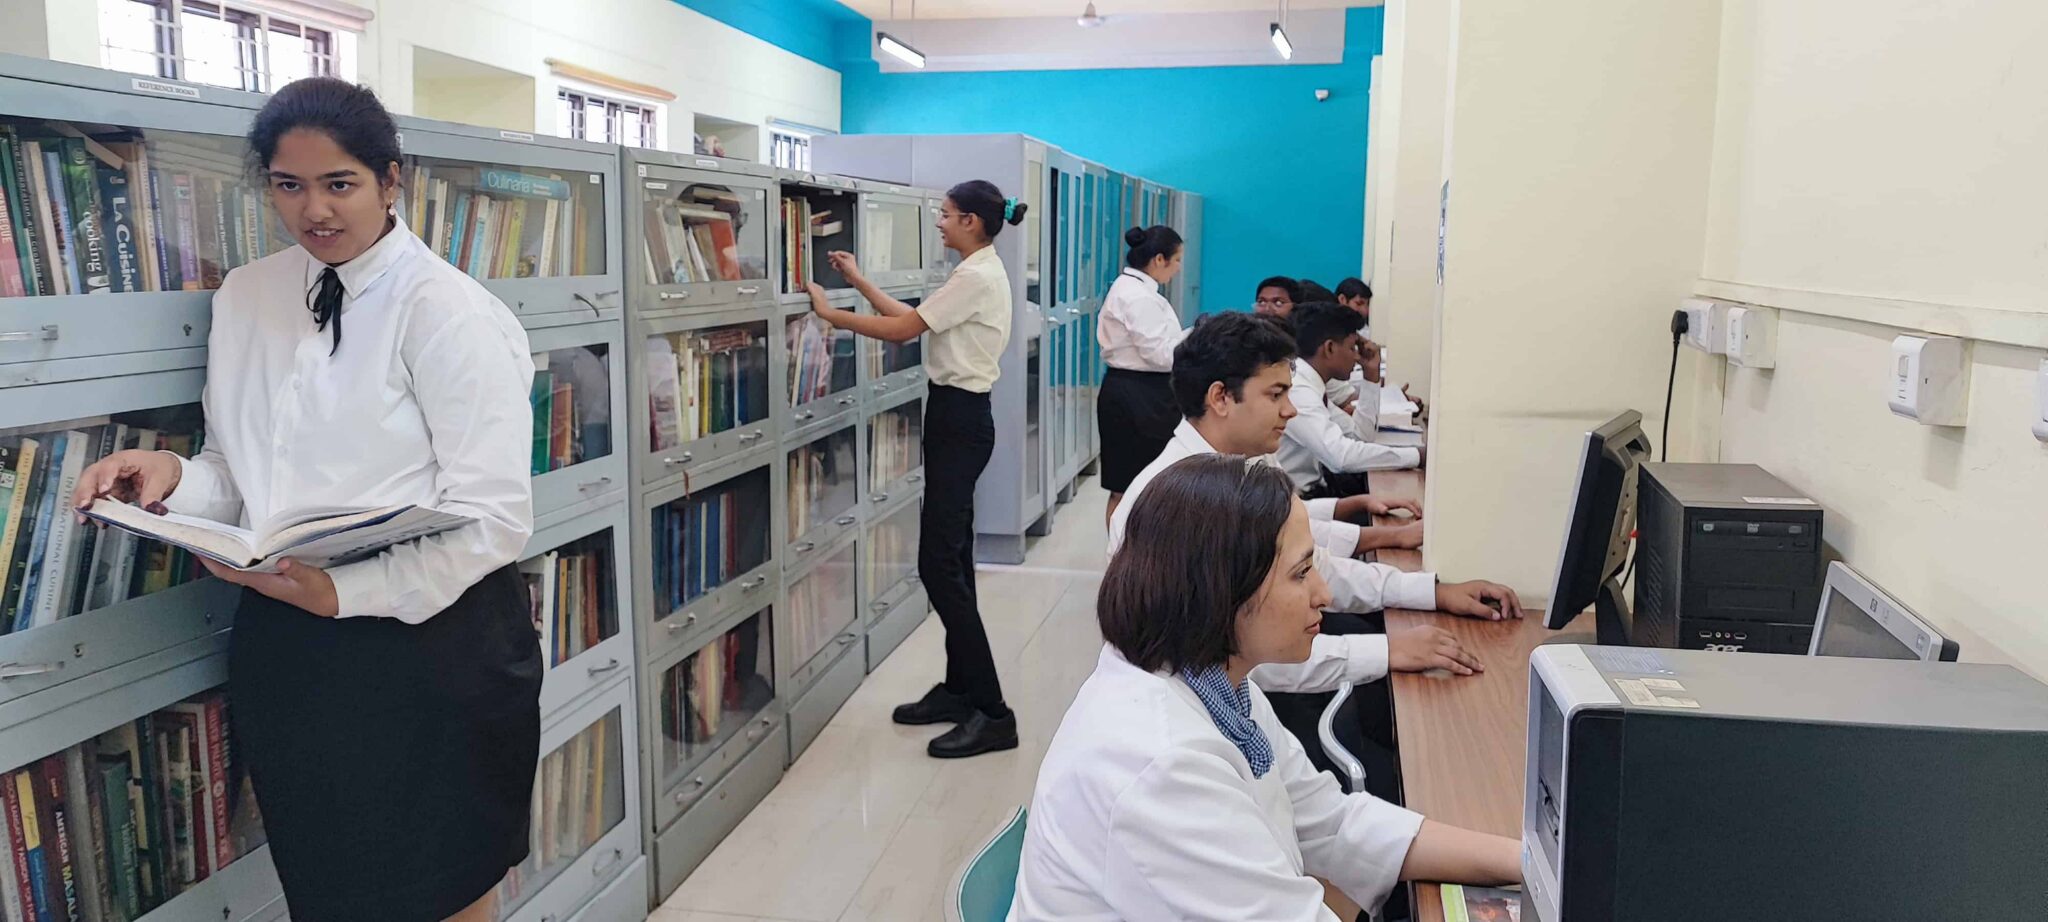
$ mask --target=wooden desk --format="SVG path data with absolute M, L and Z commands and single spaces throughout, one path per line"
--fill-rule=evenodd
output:
M 1542 627 L 1542 612 L 1529 609 L 1522 620 L 1492 622 L 1406 610 L 1388 610 L 1386 621 L 1389 632 L 1425 623 L 1448 629 L 1487 669 L 1480 675 L 1464 678 L 1432 674 L 1394 673 L 1392 687 L 1405 805 L 1433 820 L 1513 838 L 1521 837 L 1524 780 L 1528 658 L 1535 647 L 1559 635 Z M 1376 472 L 1371 476 L 1373 493 L 1420 499 L 1424 490 L 1421 472 Z M 1416 922 L 1442 922 L 1444 917 L 1437 885 L 1414 886 Z M 1378 560 L 1405 570 L 1421 570 L 1420 551 L 1381 551 Z M 1590 631 L 1589 615 L 1571 624 L 1571 632 Z M 1480 574 L 1455 574 L 1460 578 L 1484 577 Z

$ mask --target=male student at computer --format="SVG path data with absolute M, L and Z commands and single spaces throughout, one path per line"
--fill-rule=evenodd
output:
M 1292 314 L 1298 357 L 1294 360 L 1290 396 L 1297 414 L 1288 421 L 1276 458 L 1306 497 L 1316 498 L 1363 491 L 1342 482 L 1345 475 L 1357 475 L 1368 471 L 1418 468 L 1424 464 L 1424 448 L 1385 446 L 1348 434 L 1335 418 L 1343 412 L 1329 405 L 1325 391 L 1327 381 L 1348 377 L 1359 360 L 1363 318 L 1348 308 L 1329 301 L 1300 305 Z

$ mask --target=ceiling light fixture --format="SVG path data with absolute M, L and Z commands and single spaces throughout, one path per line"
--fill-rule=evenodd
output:
M 1094 2 L 1089 2 L 1084 12 L 1076 21 L 1078 25 L 1084 28 L 1094 28 L 1103 25 L 1106 21 L 1105 17 L 1098 15 Z
M 1270 24 L 1270 37 L 1272 44 L 1283 60 L 1291 61 L 1293 53 L 1293 47 L 1284 30 L 1283 25 L 1286 19 L 1287 4 L 1285 0 L 1280 1 L 1278 15 L 1278 20 Z
M 877 30 L 876 36 L 877 45 L 879 49 L 912 68 L 922 69 L 926 67 L 927 60 L 926 55 L 891 34 Z M 911 7 L 911 21 L 915 19 L 915 4 L 913 0 Z M 894 19 L 894 0 L 890 2 L 890 17 Z

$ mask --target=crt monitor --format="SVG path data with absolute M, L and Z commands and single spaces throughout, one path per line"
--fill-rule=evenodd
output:
M 1956 661 L 1960 647 L 1846 564 L 1836 560 L 1829 565 L 1809 651 L 1812 656 L 1836 656 L 1948 662 Z
M 1638 412 L 1628 409 L 1585 434 L 1566 530 L 1545 626 L 1559 631 L 1589 606 L 1595 607 L 1599 643 L 1626 644 L 1628 613 L 1619 583 L 1634 529 L 1638 469 L 1652 451 Z

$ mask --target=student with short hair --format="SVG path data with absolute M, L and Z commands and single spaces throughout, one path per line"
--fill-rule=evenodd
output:
M 1131 497 L 1128 542 L 1106 569 L 1096 606 L 1105 645 L 1096 667 L 1064 715 L 1038 773 L 1009 916 L 1018 922 L 1193 919 L 1334 922 L 1321 879 L 1376 912 L 1402 880 L 1427 880 L 1496 885 L 1521 881 L 1520 841 L 1444 825 L 1365 793 L 1347 794 L 1315 767 L 1249 676 L 1310 658 L 1331 593 L 1318 572 L 1306 509 L 1282 474 L 1241 456 L 1184 457 L 1158 476 L 1152 493 Z
M 1294 279 L 1282 276 L 1274 276 L 1261 281 L 1255 288 L 1254 311 L 1261 315 L 1277 317 L 1284 320 L 1290 316 L 1297 304 L 1301 303 L 1301 288 Z
M 1287 423 L 1287 432 L 1276 457 L 1307 497 L 1337 495 L 1330 475 L 1361 474 L 1368 471 L 1422 467 L 1425 449 L 1381 445 L 1348 435 L 1334 418 L 1340 413 L 1326 402 L 1326 382 L 1348 377 L 1359 359 L 1363 318 L 1347 308 L 1329 301 L 1299 306 L 1293 317 L 1298 358 L 1294 361 L 1292 399 L 1298 414 Z
M 1366 321 L 1367 327 L 1363 334 L 1370 340 L 1371 302 L 1373 292 L 1369 284 L 1355 277 L 1350 277 L 1340 282 L 1334 293 L 1334 300 L 1357 313 Z
M 1098 429 L 1101 435 L 1101 486 L 1110 493 L 1106 516 L 1115 511 L 1130 480 L 1159 453 L 1180 419 L 1169 384 L 1174 349 L 1185 335 L 1175 308 L 1158 291 L 1182 271 L 1184 241 L 1172 227 L 1155 225 L 1149 228 L 1133 227 L 1126 231 L 1126 265 L 1110 288 L 1100 309 L 1097 335 L 1106 369 L 1097 402 Z
M 1297 305 L 1318 302 L 1335 300 L 1335 295 L 1327 288 L 1318 283 L 1306 278 L 1296 280 L 1300 291 Z

